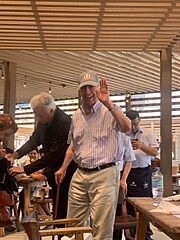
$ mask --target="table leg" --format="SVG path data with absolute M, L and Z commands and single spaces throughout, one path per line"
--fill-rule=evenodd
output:
M 29 212 L 29 207 L 31 199 L 31 187 L 29 183 L 25 184 L 24 185 L 24 216 L 26 216 Z
M 145 240 L 147 228 L 148 221 L 145 219 L 142 213 L 139 213 L 138 218 L 138 222 L 136 232 L 136 238 L 134 239 L 139 240 Z

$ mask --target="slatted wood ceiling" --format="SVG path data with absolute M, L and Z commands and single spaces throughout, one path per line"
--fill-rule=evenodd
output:
M 100 77 L 104 76 L 108 78 L 111 94 L 118 94 L 125 93 L 126 91 L 134 93 L 145 92 L 152 92 L 160 90 L 159 78 L 159 52 L 163 49 L 172 48 L 173 56 L 173 89 L 180 89 L 180 73 L 179 69 L 180 63 L 180 1 L 170 0 L 112 0 L 58 1 L 34 0 L 28 1 L 24 0 L 10 1 L 0 1 L 0 59 L 2 67 L 2 62 L 11 61 L 17 63 L 17 101 L 28 101 L 35 94 L 41 91 L 48 91 L 50 80 L 53 98 L 71 98 L 77 96 L 77 84 L 80 72 L 89 69 L 96 71 Z M 3 80 L 0 79 L 0 103 L 3 103 Z M 22 88 L 26 76 L 27 82 L 27 87 Z

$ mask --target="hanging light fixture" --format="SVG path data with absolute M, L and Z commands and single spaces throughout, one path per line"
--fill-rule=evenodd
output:
M 129 102 L 131 97 L 131 93 L 127 91 L 125 93 L 125 101 L 128 102 Z
M 49 93 L 51 94 L 52 91 L 51 86 L 52 82 L 50 80 L 49 83 Z
M 24 82 L 23 87 L 26 88 L 27 84 L 27 76 L 25 74 L 24 78 Z
M 67 85 L 63 83 L 59 85 L 62 86 L 64 89 L 66 86 Z

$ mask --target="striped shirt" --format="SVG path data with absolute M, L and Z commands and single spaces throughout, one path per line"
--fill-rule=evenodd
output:
M 71 129 L 70 127 L 69 138 L 74 154 L 74 159 L 79 166 L 86 168 L 94 168 L 107 163 L 120 161 L 118 160 L 122 158 L 123 149 L 122 151 L 122 142 L 120 129 L 118 128 L 115 120 L 113 116 L 105 106 L 99 101 L 97 101 L 92 108 L 91 114 L 87 116 L 84 112 L 82 107 L 75 112 L 72 118 Z

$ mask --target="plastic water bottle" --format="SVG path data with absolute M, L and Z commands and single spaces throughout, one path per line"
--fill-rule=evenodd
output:
M 152 188 L 153 200 L 153 204 L 154 206 L 158 206 L 163 198 L 163 176 L 161 172 L 160 173 L 160 168 L 158 167 L 156 167 L 154 172 L 152 174 Z

